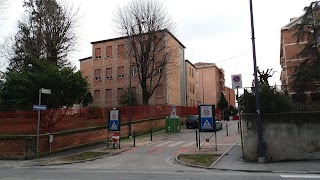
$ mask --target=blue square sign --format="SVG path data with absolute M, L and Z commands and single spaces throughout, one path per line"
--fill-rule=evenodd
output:
M 215 124 L 213 124 L 213 118 L 211 117 L 204 117 L 202 118 L 201 119 L 201 129 L 204 130 L 213 130 Z

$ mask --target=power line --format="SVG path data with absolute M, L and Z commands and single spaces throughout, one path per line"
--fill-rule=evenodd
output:
M 245 52 L 245 53 L 237 55 L 227 59 L 216 62 L 215 61 L 216 64 L 219 63 L 227 61 L 235 58 L 238 57 L 242 56 L 249 53 L 250 52 Z

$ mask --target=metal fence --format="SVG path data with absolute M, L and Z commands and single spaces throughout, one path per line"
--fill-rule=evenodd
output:
M 80 108 L 76 109 L 60 109 L 40 111 L 40 133 L 52 132 L 56 132 L 74 129 L 78 129 L 103 125 L 107 125 L 109 117 L 109 111 L 113 108 Z M 36 134 L 38 113 L 37 111 L 17 111 L 15 112 L 0 112 L 0 135 L 32 135 Z M 119 107 L 121 115 L 121 123 L 129 122 L 131 113 L 131 121 L 135 121 L 139 120 L 166 116 L 170 115 L 172 110 L 172 106 L 133 106 L 131 107 Z M 197 114 L 198 111 L 197 107 L 188 107 L 176 106 L 176 112 L 178 116 L 185 116 L 191 114 Z

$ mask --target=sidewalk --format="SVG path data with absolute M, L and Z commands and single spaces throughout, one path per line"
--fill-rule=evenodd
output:
M 286 172 L 297 173 L 309 173 L 320 174 L 320 160 L 308 161 L 302 161 L 280 162 L 265 163 L 249 162 L 244 162 L 242 159 L 242 151 L 241 144 L 237 143 L 228 151 L 216 162 L 210 167 L 214 169 L 229 170 L 243 171 L 252 172 L 269 172 L 282 173 Z

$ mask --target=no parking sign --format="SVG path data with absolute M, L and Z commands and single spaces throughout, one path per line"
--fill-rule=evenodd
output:
M 242 88 L 242 81 L 241 74 L 237 74 L 235 75 L 231 75 L 232 83 L 232 89 Z

